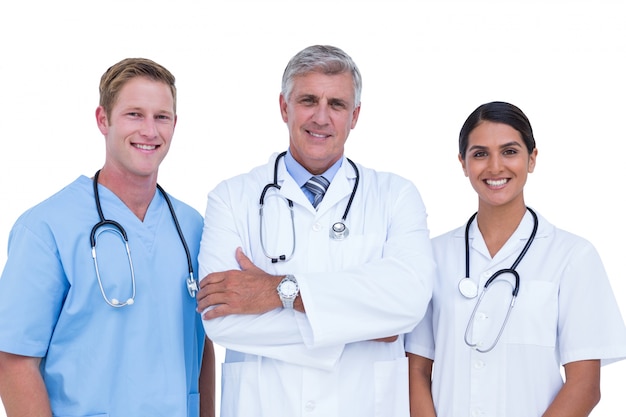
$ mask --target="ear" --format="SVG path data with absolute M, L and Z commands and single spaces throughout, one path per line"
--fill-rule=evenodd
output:
M 529 156 L 528 171 L 530 173 L 532 173 L 534 170 L 536 163 L 536 158 L 538 154 L 538 151 L 536 147 L 531 153 Z
M 281 93 L 279 97 L 279 102 L 281 114 L 283 120 L 286 124 L 288 121 L 287 106 L 287 102 L 285 98 L 282 93 Z
M 461 163 L 463 171 L 465 176 L 468 177 L 467 169 L 466 166 L 465 162 L 462 157 L 460 153 L 458 155 L 459 162 Z
M 103 135 L 107 135 L 109 125 L 107 115 L 105 110 L 102 106 L 98 106 L 98 107 L 95 112 L 97 123 L 99 129 Z
M 360 103 L 353 111 L 352 116 L 351 129 L 354 129 L 357 123 L 360 112 L 361 107 Z

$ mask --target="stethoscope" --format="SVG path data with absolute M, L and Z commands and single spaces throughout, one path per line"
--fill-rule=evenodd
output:
M 106 303 L 112 307 L 118 308 L 134 304 L 136 292 L 135 275 L 126 231 L 117 221 L 105 219 L 103 213 L 101 206 L 98 189 L 98 180 L 100 169 L 95 174 L 93 180 L 94 197 L 100 221 L 94 225 L 91 231 L 90 238 L 95 269 L 98 282 L 101 293 Z M 131 280 L 131 295 L 126 301 L 122 302 L 115 298 L 109 298 L 103 286 L 99 270 L 96 253 L 96 242 L 99 235 L 105 232 L 113 232 L 118 234 L 124 243 L 127 255 L 130 270 Z M 187 288 L 190 296 L 194 299 L 199 285 L 193 275 L 193 268 L 190 253 L 172 204 L 167 194 L 158 183 L 156 186 L 163 196 L 167 204 L 187 257 L 189 276 L 186 280 Z M 105 228 L 102 226 L 110 226 Z
M 277 156 L 275 161 L 273 177 L 273 182 L 266 185 L 262 191 L 259 202 L 260 228 L 260 241 L 263 252 L 267 258 L 271 259 L 272 264 L 280 261 L 285 262 L 289 261 L 294 255 L 296 247 L 296 235 L 294 215 L 293 204 L 292 200 L 286 198 L 278 194 L 276 195 L 286 201 L 290 212 L 292 231 L 292 249 L 288 256 L 285 254 L 277 256 L 269 254 L 266 249 L 264 241 L 263 224 L 263 213 L 265 197 L 268 190 L 272 188 L 280 190 L 281 186 L 278 183 L 278 167 L 280 159 L 286 155 L 287 151 L 284 151 Z M 355 183 L 344 213 L 340 221 L 334 223 L 331 227 L 329 233 L 329 237 L 334 240 L 342 240 L 348 237 L 350 231 L 345 224 L 346 219 L 353 201 L 358 187 L 360 176 L 359 171 L 355 163 L 348 158 L 346 158 L 353 168 L 356 174 Z
M 510 268 L 496 271 L 486 282 L 473 310 L 467 325 L 464 337 L 466 344 L 477 351 L 483 353 L 491 351 L 497 344 L 502 334 L 507 323 L 519 291 L 520 283 L 520 277 L 518 273 L 515 269 L 523 258 L 530 247 L 534 239 L 538 229 L 538 218 L 535 212 L 531 209 L 526 207 L 533 217 L 534 221 L 533 229 L 526 243 L 521 252 Z M 515 277 L 515 284 L 512 291 L 512 298 L 508 308 L 506 316 L 494 341 L 488 348 L 484 349 L 478 348 L 478 343 L 472 343 L 469 339 L 469 335 L 473 328 L 473 324 L 476 313 L 489 287 L 498 276 L 508 273 Z M 469 228 L 478 213 L 474 213 L 470 218 L 467 223 L 465 231 L 465 249 L 466 271 L 465 278 L 461 279 L 458 286 L 461 294 L 468 299 L 472 299 L 476 297 L 478 293 L 478 287 L 470 278 Z

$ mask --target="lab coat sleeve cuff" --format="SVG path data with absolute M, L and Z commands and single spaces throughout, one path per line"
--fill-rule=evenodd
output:
M 288 363 L 296 365 L 324 370 L 332 370 L 341 356 L 343 351 L 343 346 L 333 346 L 309 349 L 302 345 L 286 345 L 278 349 L 264 346 L 256 346 L 253 353 L 260 356 L 279 360 Z M 231 350 L 239 351 L 244 353 L 250 350 L 250 346 L 246 345 L 228 344 L 226 347 Z

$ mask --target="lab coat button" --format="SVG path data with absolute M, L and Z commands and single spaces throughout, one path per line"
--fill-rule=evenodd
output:
M 308 401 L 305 406 L 305 411 L 310 412 L 312 412 L 315 408 L 316 405 L 314 401 Z
M 490 278 L 492 276 L 492 272 L 489 270 L 486 271 L 482 273 L 484 274 L 482 274 L 484 278 Z
M 471 412 L 471 416 L 474 417 L 479 417 L 484 415 L 484 414 L 480 408 L 474 408 Z
M 481 360 L 476 360 L 474 363 L 474 368 L 479 369 L 483 368 L 485 366 L 485 362 L 484 362 Z
M 488 316 L 484 313 L 479 312 L 479 313 L 476 314 L 476 320 L 481 320 L 481 321 L 486 319 L 487 317 Z
M 322 230 L 322 225 L 319 223 L 314 223 L 313 226 L 313 231 L 318 232 Z

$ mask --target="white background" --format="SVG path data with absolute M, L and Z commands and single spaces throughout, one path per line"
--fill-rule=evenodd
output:
M 8 231 L 19 214 L 83 174 L 91 176 L 104 163 L 104 144 L 95 122 L 99 78 L 107 67 L 127 56 L 149 57 L 166 66 L 177 76 L 179 117 L 173 146 L 160 172 L 160 182 L 167 191 L 204 213 L 206 194 L 221 180 L 266 162 L 271 152 L 287 149 L 287 131 L 279 115 L 278 97 L 282 72 L 288 60 L 301 49 L 314 43 L 340 46 L 354 58 L 364 77 L 361 117 L 347 144 L 346 155 L 369 167 L 397 172 L 417 183 L 427 206 L 433 236 L 463 224 L 477 206 L 477 199 L 456 158 L 458 132 L 467 115 L 479 105 L 492 100 L 510 101 L 523 109 L 532 121 L 539 150 L 537 166 L 526 187 L 526 201 L 552 222 L 592 241 L 600 251 L 622 310 L 626 312 L 624 192 L 626 93 L 626 9 L 624 1 L 489 1 L 275 1 L 110 0 L 103 2 L 41 0 L 3 3 L 0 14 L 0 116 L 1 123 L 0 179 L 1 199 L 0 234 L 0 265 L 5 263 Z M 626 406 L 623 390 L 626 362 L 603 368 L 603 399 L 592 416 L 613 416 Z M 217 347 L 218 364 L 224 351 Z

